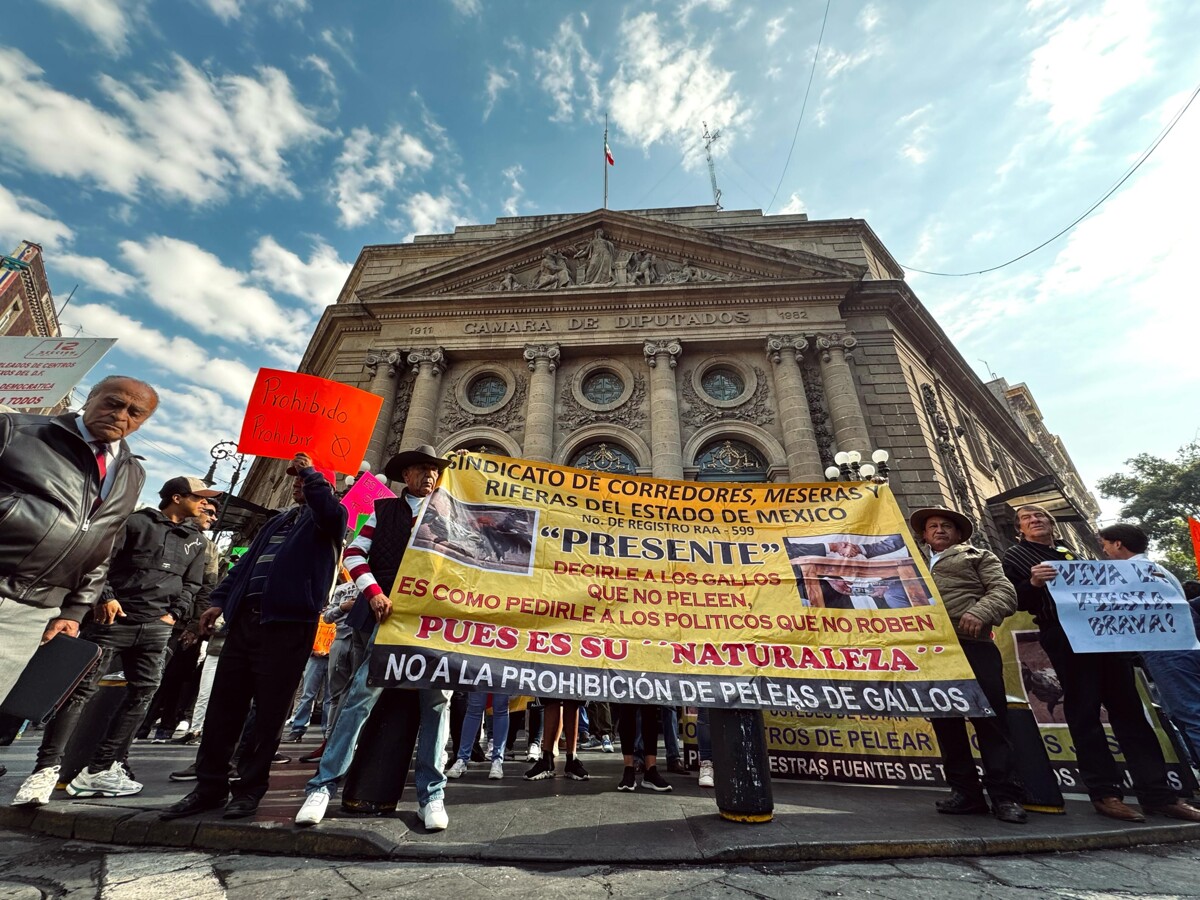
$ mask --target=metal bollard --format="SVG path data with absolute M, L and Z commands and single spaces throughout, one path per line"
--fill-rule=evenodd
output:
M 745 823 L 765 823 L 773 818 L 773 799 L 763 717 L 761 710 L 727 709 L 712 708 L 709 712 L 712 741 L 713 764 L 716 775 L 715 794 L 720 815 L 727 820 Z
M 1016 768 L 1026 790 L 1022 805 L 1028 811 L 1052 814 L 1065 814 L 1065 802 L 1050 763 L 1039 727 L 1028 703 L 1009 701 L 1008 706 L 1007 724 L 1010 738 L 1013 744 Z
M 409 772 L 418 732 L 420 716 L 417 690 L 390 688 L 383 691 L 362 730 L 342 792 L 341 809 L 348 813 L 367 816 L 381 815 L 395 811 L 400 800 Z

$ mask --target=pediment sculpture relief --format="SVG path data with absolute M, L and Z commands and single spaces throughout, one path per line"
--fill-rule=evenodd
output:
M 688 259 L 672 260 L 643 249 L 634 250 L 618 248 L 600 229 L 596 229 L 591 238 L 574 245 L 558 248 L 546 247 L 538 264 L 520 271 L 513 267 L 473 290 L 487 292 L 554 290 L 623 286 L 731 281 L 740 277 L 701 268 Z

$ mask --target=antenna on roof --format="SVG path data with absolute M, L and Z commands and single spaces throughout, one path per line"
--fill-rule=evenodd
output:
M 721 135 L 720 129 L 716 130 L 710 134 L 706 122 L 702 122 L 704 129 L 703 137 L 705 150 L 713 195 L 714 204 L 718 210 L 723 209 L 720 202 L 721 196 L 721 192 L 717 185 L 714 162 L 711 152 L 711 146 Z
M 985 360 L 984 361 L 981 357 L 980 361 L 984 363 L 988 370 L 990 378 L 990 380 L 997 380 L 999 377 L 991 368 L 990 364 Z

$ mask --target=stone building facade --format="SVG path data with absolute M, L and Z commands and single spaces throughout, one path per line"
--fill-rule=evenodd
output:
M 9 256 L 0 256 L 0 336 L 28 336 L 55 337 L 60 334 L 54 303 L 44 265 L 41 246 L 28 241 L 22 241 Z
M 1008 533 L 988 508 L 990 500 L 1055 472 L 1003 398 L 980 381 L 903 279 L 903 272 L 865 221 L 693 207 L 507 218 L 401 244 L 364 247 L 337 301 L 325 310 L 299 370 L 353 385 L 385 398 L 366 458 L 377 471 L 395 450 L 431 442 L 441 453 L 460 448 L 671 479 L 821 481 L 837 451 L 890 452 L 891 486 L 905 509 L 941 503 L 958 509 L 981 525 L 981 538 L 1001 544 Z M 266 506 L 286 506 L 289 489 L 282 461 L 259 459 L 250 470 L 244 497 Z

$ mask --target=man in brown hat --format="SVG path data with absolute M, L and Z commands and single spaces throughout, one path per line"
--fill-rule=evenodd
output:
M 352 627 L 373 629 L 367 655 L 355 673 L 326 744 L 317 773 L 308 782 L 306 800 L 294 819 L 297 825 L 317 825 L 323 818 L 331 795 L 350 768 L 359 735 L 384 689 L 368 683 L 371 651 L 379 625 L 391 614 L 392 606 L 388 591 L 394 582 L 415 523 L 449 460 L 438 456 L 431 445 L 421 445 L 393 456 L 383 469 L 387 479 L 404 483 L 399 497 L 375 500 L 374 511 L 342 556 L 361 597 L 346 619 Z M 441 760 L 448 735 L 447 706 L 451 692 L 420 688 L 418 700 L 420 711 L 414 775 L 419 805 L 418 813 L 428 831 L 443 830 L 449 826 L 443 799 L 446 780 Z
M 1007 702 L 1001 657 L 991 638 L 992 629 L 1017 610 L 1016 594 L 995 554 L 968 543 L 974 528 L 969 518 L 951 509 L 935 507 L 916 510 L 909 519 L 913 531 L 928 548 L 931 575 L 957 633 L 962 650 L 995 715 L 970 718 L 978 740 L 985 775 L 980 782 L 963 718 L 935 718 L 931 720 L 941 750 L 946 781 L 951 788 L 951 797 L 935 802 L 938 812 L 946 814 L 987 813 L 989 808 L 984 798 L 985 789 L 991 801 L 991 811 L 1002 822 L 1022 825 L 1028 817 L 1019 802 L 1024 792 L 1016 770 L 1013 749 L 1007 726 Z

